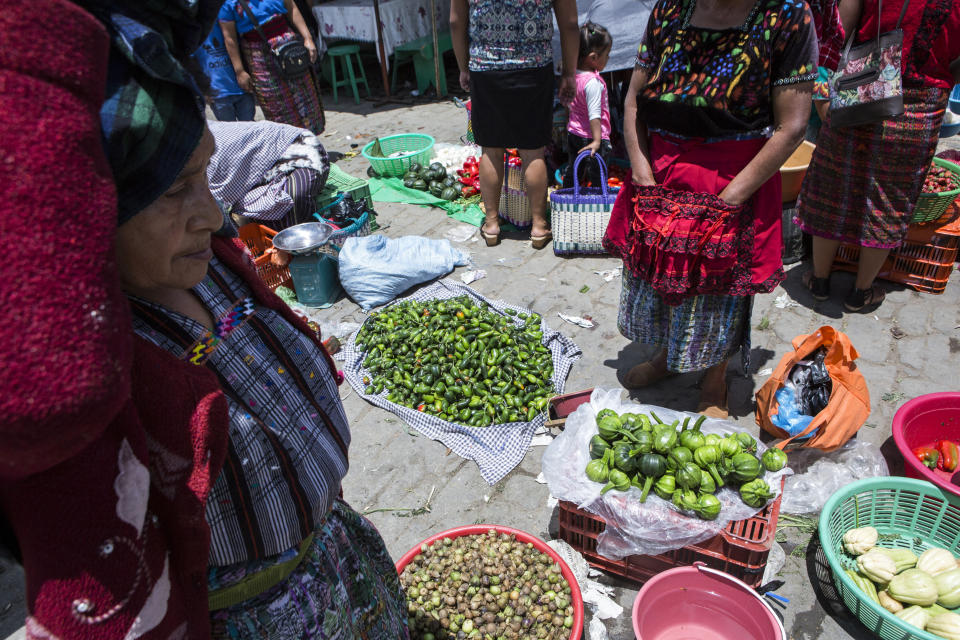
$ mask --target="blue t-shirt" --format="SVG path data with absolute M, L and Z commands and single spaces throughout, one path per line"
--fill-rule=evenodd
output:
M 239 87 L 231 60 L 224 45 L 222 32 L 220 26 L 216 22 L 210 34 L 193 55 L 202 68 L 210 83 L 210 92 L 213 98 L 244 94 L 243 90 Z
M 254 30 L 254 25 L 245 14 L 242 4 L 237 0 L 226 0 L 222 6 L 217 18 L 223 22 L 234 21 L 239 35 L 243 35 Z M 247 4 L 253 12 L 261 27 L 275 15 L 287 15 L 287 10 L 283 0 L 247 0 Z

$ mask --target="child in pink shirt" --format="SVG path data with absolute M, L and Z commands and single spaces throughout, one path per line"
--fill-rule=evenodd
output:
M 577 89 L 576 96 L 569 108 L 569 115 L 567 128 L 569 160 L 563 183 L 564 188 L 573 187 L 573 168 L 576 157 L 582 151 L 589 150 L 592 156 L 598 153 L 607 162 L 611 150 L 610 139 L 610 118 L 607 86 L 600 74 L 608 60 L 613 40 L 606 28 L 591 22 L 581 25 L 578 62 L 576 77 Z M 601 179 L 597 162 L 585 160 L 581 165 L 579 175 L 581 185 L 588 183 L 599 188 Z

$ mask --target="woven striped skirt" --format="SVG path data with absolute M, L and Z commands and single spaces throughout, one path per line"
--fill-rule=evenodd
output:
M 322 133 L 325 127 L 325 115 L 314 73 L 308 73 L 296 79 L 284 78 L 270 48 L 298 38 L 281 15 L 263 26 L 269 42 L 269 46 L 253 31 L 240 38 L 242 53 L 253 84 L 258 103 L 262 108 L 265 119 L 307 129 L 316 134 Z
M 904 238 L 926 174 L 935 151 L 948 97 L 947 90 L 937 88 L 917 89 L 905 88 L 904 93 L 905 114 L 901 117 L 868 126 L 834 129 L 827 122 L 821 128 L 814 153 L 799 196 L 797 223 L 804 232 L 818 236 L 876 248 L 897 248 Z
M 681 373 L 706 369 L 727 359 L 742 349 L 744 371 L 749 370 L 750 322 L 753 296 L 701 295 L 686 298 L 677 306 L 667 305 L 661 296 L 647 282 L 632 276 L 625 268 L 618 317 L 618 327 L 622 335 L 635 342 L 659 346 L 667 350 L 667 368 L 671 371 Z
M 337 501 L 322 524 L 314 533 L 313 542 L 298 566 L 286 580 L 256 597 L 231 607 L 211 612 L 211 637 L 215 640 L 285 640 L 297 638 L 312 638 L 318 640 L 354 640 L 360 638 L 408 639 L 406 599 L 401 589 L 397 573 L 380 536 L 372 524 L 341 501 Z M 242 565 L 210 568 L 208 575 L 208 585 L 211 590 L 233 586 L 246 577 L 287 558 L 279 557 Z

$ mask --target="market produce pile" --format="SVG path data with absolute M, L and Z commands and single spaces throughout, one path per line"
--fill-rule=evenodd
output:
M 470 197 L 478 193 L 476 183 L 471 179 L 464 183 L 457 176 L 448 174 L 444 166 L 439 162 L 434 162 L 425 167 L 417 163 L 411 164 L 410 168 L 402 177 L 404 187 L 424 191 L 429 191 L 433 196 L 449 201 Z
M 947 168 L 934 164 L 929 169 L 925 179 L 922 191 L 924 193 L 936 193 L 950 191 L 960 188 L 960 182 L 955 174 Z
M 948 609 L 960 608 L 960 561 L 948 550 L 941 548 L 928 548 L 919 557 L 909 549 L 879 546 L 880 534 L 874 527 L 867 526 L 848 530 L 843 537 L 844 550 L 851 556 L 856 558 L 856 570 L 847 569 L 846 574 L 867 597 L 909 624 L 950 640 L 960 640 L 960 615 Z
M 957 470 L 960 460 L 960 445 L 953 441 L 945 439 L 941 439 L 935 442 L 933 446 L 925 446 L 915 447 L 912 452 L 922 464 L 931 469 L 935 469 L 951 473 Z
M 507 309 L 503 312 L 465 296 L 441 300 L 406 300 L 370 315 L 356 337 L 355 346 L 366 354 L 362 366 L 371 374 L 363 378 L 366 394 L 386 394 L 387 401 L 436 416 L 443 420 L 474 427 L 514 422 L 529 422 L 542 412 L 555 391 L 552 381 L 554 370 L 551 352 L 542 343 L 541 316 Z
M 740 498 L 750 507 L 761 508 L 776 494 L 762 477 L 764 471 L 777 472 L 784 468 L 787 462 L 786 454 L 778 448 L 767 449 L 759 459 L 754 455 L 758 444 L 748 432 L 738 432 L 722 436 L 702 433 L 699 428 L 706 418 L 702 416 L 690 427 L 690 416 L 679 422 L 665 423 L 652 411 L 650 415 L 635 413 L 618 414 L 610 409 L 602 409 L 596 415 L 597 434 L 590 439 L 589 448 L 591 460 L 584 469 L 588 480 L 605 484 L 602 493 L 612 490 L 626 491 L 632 487 L 641 488 L 640 502 L 644 502 L 651 490 L 683 512 L 692 513 L 705 520 L 717 519 L 721 510 L 721 502 L 712 494 L 727 484 L 738 486 Z
M 549 555 L 542 553 L 531 544 L 519 541 L 512 535 L 491 530 L 486 533 L 439 540 L 432 545 L 425 545 L 401 573 L 400 580 L 408 599 L 409 628 L 411 640 L 440 640 L 466 638 L 518 639 L 522 638 L 561 639 L 570 637 L 574 613 L 570 586 L 564 578 L 560 568 Z

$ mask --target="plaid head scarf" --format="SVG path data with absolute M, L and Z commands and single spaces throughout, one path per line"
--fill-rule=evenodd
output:
M 199 143 L 205 127 L 204 105 L 200 89 L 185 68 L 185 62 L 203 41 L 212 26 L 223 0 L 140 0 L 133 2 L 118 0 L 75 0 L 105 25 L 111 38 L 106 98 L 100 112 L 103 141 L 118 190 L 118 223 L 122 224 L 151 203 L 170 187 Z

